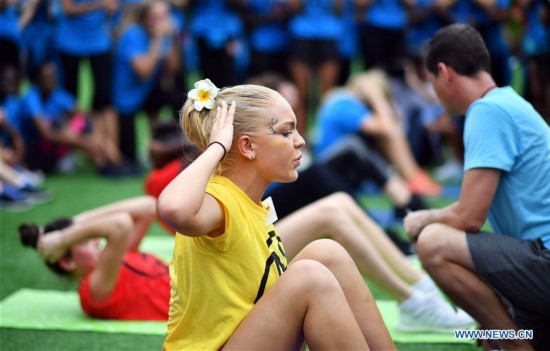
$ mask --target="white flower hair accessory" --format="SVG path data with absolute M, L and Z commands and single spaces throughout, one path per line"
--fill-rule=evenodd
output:
M 194 88 L 188 93 L 188 97 L 194 100 L 194 108 L 196 111 L 200 111 L 204 108 L 211 109 L 215 106 L 215 98 L 218 94 L 219 90 L 209 79 L 205 79 L 199 81 L 194 84 Z

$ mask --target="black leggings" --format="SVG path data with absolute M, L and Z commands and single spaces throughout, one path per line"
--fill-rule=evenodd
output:
M 336 192 L 345 192 L 353 196 L 353 189 L 349 184 L 330 169 L 323 165 L 317 164 L 313 164 L 305 170 L 299 173 L 299 178 L 295 181 L 290 183 L 278 184 L 272 185 L 266 192 L 265 197 L 271 196 L 275 205 L 278 217 L 282 218 L 295 211 L 313 202 Z
M 110 52 L 102 54 L 94 55 L 89 56 L 94 82 L 94 89 L 92 107 L 94 111 L 100 111 L 111 106 L 112 76 L 112 61 Z M 78 93 L 78 84 L 80 63 L 83 56 L 76 56 L 64 53 L 60 53 L 60 57 L 63 68 L 63 81 L 65 89 L 76 97 Z
M 201 79 L 209 78 L 217 87 L 224 87 L 238 84 L 236 74 L 235 75 L 236 70 L 234 60 L 227 52 L 226 47 L 218 48 L 211 48 L 205 39 L 199 37 L 198 42 L 198 46 L 202 75 Z
M 320 154 L 318 157 L 318 161 L 326 166 L 356 188 L 360 187 L 365 180 L 372 180 L 382 189 L 390 177 L 390 171 L 388 163 L 385 158 L 364 139 L 361 136 L 353 135 L 341 141 Z

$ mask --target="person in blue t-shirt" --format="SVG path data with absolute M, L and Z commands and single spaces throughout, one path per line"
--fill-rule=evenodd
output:
M 247 72 L 247 77 L 253 77 L 268 72 L 284 75 L 285 77 L 289 75 L 286 56 L 288 49 L 289 41 L 287 29 L 287 22 L 291 14 L 290 7 L 287 0 L 231 0 L 230 3 L 235 5 L 239 12 L 248 32 L 250 52 L 250 60 Z
M 183 77 L 181 55 L 174 19 L 170 15 L 170 8 L 168 2 L 161 0 L 153 0 L 138 5 L 135 19 L 123 31 L 117 43 L 115 54 L 114 98 L 115 104 L 120 114 L 119 124 L 120 148 L 126 159 L 136 162 L 135 119 L 135 114 L 143 109 L 149 116 L 152 124 L 156 119 L 156 115 L 162 106 L 169 105 L 175 111 L 179 108 L 183 95 Z
M 341 15 L 343 7 L 342 0 L 288 0 L 295 13 L 288 23 L 291 42 L 289 54 L 289 65 L 291 77 L 299 91 L 300 102 L 297 114 L 298 119 L 297 129 L 307 140 L 308 115 L 315 109 L 317 102 L 310 101 L 310 90 L 318 90 L 314 97 L 322 95 L 337 85 L 340 71 L 340 58 L 339 45 L 343 30 L 343 21 Z M 317 75 L 319 88 L 311 85 L 311 80 Z
M 243 42 L 244 30 L 242 22 L 238 15 L 229 4 L 229 0 L 190 0 L 191 8 L 190 30 L 195 42 L 198 52 L 199 67 L 203 77 L 210 79 L 221 86 L 230 86 L 239 83 L 239 79 L 236 73 L 238 55 L 243 48 Z
M 374 180 L 378 185 L 383 186 L 391 175 L 388 171 L 388 165 L 394 166 L 401 181 L 405 180 L 410 191 L 419 195 L 438 196 L 442 188 L 433 181 L 419 165 L 414 158 L 402 127 L 399 123 L 392 105 L 392 99 L 387 76 L 382 70 L 372 70 L 351 77 L 343 89 L 336 90 L 326 96 L 318 111 L 317 122 L 318 137 L 315 153 L 319 161 L 332 164 L 338 172 L 347 174 L 347 178 L 356 178 L 352 182 L 359 185 L 366 179 Z
M 57 86 L 57 79 L 56 66 L 51 62 L 47 62 L 39 67 L 36 80 L 23 97 L 20 117 L 21 129 L 26 149 L 25 160 L 28 167 L 32 169 L 40 169 L 46 172 L 53 171 L 58 160 L 64 156 L 73 148 L 83 151 L 92 161 L 101 175 L 110 176 L 118 176 L 127 175 L 122 166 L 122 159 L 113 157 L 111 150 L 116 147 L 111 144 L 109 139 L 103 135 L 101 130 L 94 129 L 91 122 L 79 111 L 75 97 L 61 88 Z
M 546 350 L 550 348 L 550 233 L 550 128 L 532 106 L 510 87 L 498 88 L 490 73 L 490 55 L 479 32 L 469 25 L 454 24 L 445 27 L 436 33 L 429 45 L 426 61 L 429 77 L 440 100 L 451 115 L 465 114 L 464 141 L 465 152 L 464 173 L 460 197 L 458 201 L 444 208 L 411 212 L 404 220 L 405 228 L 411 238 L 417 240 L 417 251 L 424 267 L 446 294 L 458 305 L 478 321 L 483 330 L 512 330 L 525 329 L 534 331 L 533 340 L 515 339 L 484 340 L 488 349 L 525 350 Z M 487 218 L 494 233 L 481 231 Z
M 525 32 L 522 38 L 521 46 L 526 68 L 526 83 L 525 98 L 530 101 L 540 114 L 550 123 L 550 89 L 550 2 L 542 0 L 526 0 L 524 6 L 524 15 L 526 19 L 526 25 Z
M 407 26 L 407 7 L 413 6 L 415 0 L 355 0 L 358 6 L 358 10 L 361 15 L 360 22 L 360 37 L 361 47 L 365 69 L 380 68 L 388 72 L 402 72 L 402 61 L 406 54 L 405 30 Z
M 28 78 L 32 79 L 35 75 L 38 68 L 42 63 L 54 59 L 55 54 L 54 35 L 54 22 L 52 12 L 53 6 L 49 0 L 24 0 L 21 5 L 21 12 L 19 20 L 19 25 L 21 29 L 21 42 L 24 59 L 25 71 Z
M 17 10 L 16 1 L 10 0 L 0 0 L 0 68 L 8 66 L 13 66 L 19 68 L 21 63 L 20 53 L 21 35 L 18 20 L 19 22 L 18 12 Z
M 112 45 L 112 22 L 109 17 L 118 9 L 118 0 L 60 0 L 61 7 L 58 11 L 54 33 L 54 41 L 61 65 L 62 87 L 73 96 L 79 96 L 80 65 L 83 59 L 89 59 L 90 66 L 92 71 L 93 91 L 91 106 L 91 115 L 96 129 L 104 130 L 103 135 L 109 139 L 111 144 L 117 144 L 117 135 L 116 126 L 118 117 L 112 102 L 112 59 L 111 55 Z

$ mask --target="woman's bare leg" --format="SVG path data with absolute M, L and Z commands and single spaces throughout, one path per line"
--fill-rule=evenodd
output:
M 224 350 L 262 349 L 299 350 L 305 341 L 313 349 L 342 350 L 369 350 L 368 346 L 348 303 L 345 295 L 337 280 L 327 267 L 318 262 L 304 259 L 291 263 L 286 271 L 279 280 L 265 294 L 256 304 L 223 347 Z M 367 318 L 368 311 L 364 310 L 363 315 Z
M 339 197 L 337 202 L 338 206 L 342 207 L 346 210 L 361 229 L 362 232 L 369 238 L 371 243 L 382 258 L 400 278 L 410 285 L 418 281 L 425 273 L 413 267 L 404 255 L 388 237 L 376 222 L 365 213 L 347 193 L 337 193 Z
M 325 237 L 330 237 L 342 245 L 349 253 L 362 274 L 378 286 L 386 293 L 399 302 L 403 301 L 412 295 L 413 291 L 409 284 L 420 279 L 421 273 L 415 270 L 405 258 L 374 222 L 359 209 L 365 219 L 353 218 L 362 215 L 349 211 L 354 201 L 345 193 L 336 193 L 303 208 L 284 218 L 276 225 L 284 245 L 287 256 L 291 258 L 297 255 L 299 251 L 312 241 Z M 401 276 L 395 272 L 393 266 L 397 266 L 399 272 L 410 281 L 405 281 Z M 387 264 L 392 260 L 397 260 L 398 263 Z M 400 264 L 407 267 L 398 267 Z
M 118 117 L 115 111 L 111 109 L 106 109 L 104 112 L 95 114 L 92 119 L 93 125 L 93 133 L 100 140 L 99 144 L 103 152 L 113 164 L 119 164 L 122 160 L 122 155 L 118 147 L 118 124 L 117 119 Z
M 338 78 L 340 71 L 340 63 L 337 59 L 333 61 L 328 61 L 321 64 L 319 68 L 319 75 L 321 86 L 320 96 L 321 96 L 331 89 L 337 85 Z

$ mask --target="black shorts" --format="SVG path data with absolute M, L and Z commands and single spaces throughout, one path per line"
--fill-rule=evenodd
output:
M 520 329 L 533 329 L 536 349 L 550 349 L 550 287 L 550 250 L 544 247 L 541 240 L 529 241 L 498 234 L 481 232 L 483 233 L 467 233 L 467 239 L 468 245 L 476 271 L 493 289 L 500 297 L 512 317 Z
M 330 61 L 336 61 L 340 59 L 336 40 L 316 39 L 308 39 L 294 38 L 291 45 L 291 49 L 289 53 L 290 58 L 296 60 L 304 62 L 311 66 L 315 66 Z

